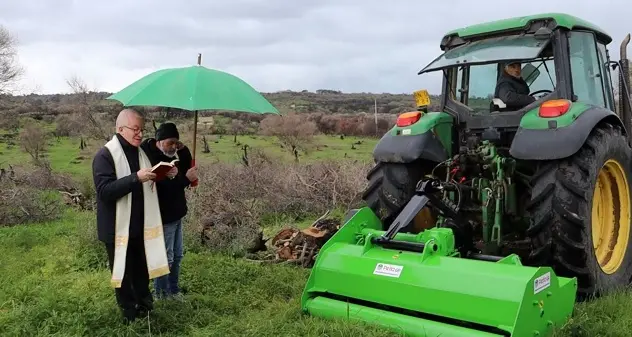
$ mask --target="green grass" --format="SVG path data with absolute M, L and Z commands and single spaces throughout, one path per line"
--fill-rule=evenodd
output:
M 206 136 L 211 153 L 202 153 L 202 144 L 198 142 L 198 157 L 201 162 L 216 160 L 228 162 L 235 162 L 240 161 L 243 154 L 242 146 L 247 145 L 252 149 L 263 149 L 271 155 L 278 156 L 284 160 L 290 161 L 294 160 L 294 156 L 286 148 L 282 148 L 276 137 L 258 136 L 252 136 L 248 135 L 238 136 L 236 143 L 233 135 L 225 135 L 220 138 L 218 135 Z M 348 158 L 362 160 L 370 159 L 374 147 L 378 139 L 354 137 L 346 137 L 342 140 L 337 136 L 320 135 L 315 137 L 312 145 L 312 149 L 308 152 L 299 154 L 299 161 L 306 163 L 327 159 Z M 359 141 L 363 143 L 360 144 L 353 144 Z
M 0 335 L 7 336 L 179 336 L 389 336 L 389 332 L 360 324 L 327 321 L 306 316 L 301 313 L 299 301 L 302 288 L 309 274 L 309 270 L 283 265 L 264 265 L 206 253 L 188 241 L 187 246 L 194 248 L 186 252 L 182 268 L 182 285 L 188 289 L 187 303 L 167 302 L 156 302 L 156 309 L 148 319 L 140 320 L 128 326 L 121 323 L 109 282 L 105 251 L 94 235 L 95 227 L 93 214 L 68 212 L 63 221 L 0 229 L 0 253 L 3 257 L 0 267 Z
M 186 303 L 168 302 L 157 302 L 155 310 L 148 319 L 142 319 L 128 326 L 121 323 L 109 280 L 104 247 L 96 240 L 94 214 L 68 211 L 61 221 L 0 229 L 0 335 L 5 336 L 337 336 L 394 336 L 391 332 L 372 326 L 335 320 L 331 321 L 303 315 L 300 309 L 300 296 L 310 270 L 282 265 L 264 265 L 208 253 L 195 243 L 187 239 L 185 256 L 182 267 L 182 285 L 187 288 Z M 554 336 L 625 336 L 632 327 L 632 320 L 627 313 L 632 312 L 631 294 L 624 293 L 578 305 L 570 324 Z
M 223 135 L 221 138 L 217 135 L 206 136 L 210 149 L 210 153 L 202 153 L 203 147 L 199 136 L 197 147 L 197 160 L 200 164 L 211 163 L 216 161 L 236 163 L 242 161 L 243 152 L 242 146 L 249 145 L 248 151 L 255 149 L 261 149 L 273 157 L 290 162 L 295 160 L 293 155 L 286 149 L 281 148 L 276 137 L 242 135 L 237 137 L 237 142 L 234 142 L 234 135 Z M 68 173 L 77 178 L 91 178 L 91 164 L 94 153 L 99 147 L 104 145 L 102 141 L 92 139 L 88 140 L 89 146 L 83 150 L 79 149 L 80 139 L 76 137 L 49 138 L 44 158 L 48 159 L 54 171 Z M 299 163 L 312 163 L 320 160 L 346 158 L 353 160 L 370 160 L 373 149 L 378 140 L 372 138 L 346 137 L 342 140 L 337 136 L 320 135 L 315 137 L 310 152 L 299 154 Z M 10 164 L 17 165 L 31 162 L 31 157 L 19 145 L 19 141 L 15 139 L 15 145 L 9 145 L 7 141 L 0 137 L 0 167 L 5 167 Z M 191 147 L 191 143 L 186 144 Z
M 60 137 L 61 138 L 52 138 L 48 139 L 46 148 L 43 154 L 42 158 L 49 161 L 54 171 L 68 173 L 75 177 L 82 177 L 90 174 L 92 157 L 94 153 L 94 147 L 82 150 L 79 149 L 80 142 L 79 138 Z M 19 141 L 14 139 L 15 145 L 11 145 L 6 141 L 0 140 L 0 167 L 5 167 L 10 164 L 15 165 L 20 165 L 32 163 L 32 157 L 19 145 Z M 97 144 L 95 140 L 90 140 L 91 143 Z
M 188 233 L 186 240 L 187 251 L 183 264 L 182 285 L 189 290 L 186 304 L 158 302 L 155 311 L 149 319 L 141 320 L 129 326 L 122 325 L 110 284 L 104 247 L 97 241 L 94 214 L 69 211 L 59 221 L 26 225 L 0 229 L 0 253 L 3 257 L 0 267 L 0 336 L 37 336 L 44 335 L 75 336 L 79 335 L 102 336 L 143 336 L 148 335 L 177 336 L 337 336 L 341 335 L 386 336 L 391 333 L 375 327 L 321 320 L 303 315 L 300 309 L 300 295 L 310 270 L 284 265 L 264 265 L 210 253 L 193 241 L 198 237 Z M 90 139 L 90 147 L 83 151 L 79 149 L 79 138 L 51 138 L 45 155 L 54 171 L 68 173 L 78 178 L 90 178 L 90 163 L 98 142 Z M 359 139 L 318 136 L 314 145 L 327 145 L 301 156 L 301 162 L 311 162 L 326 158 L 344 157 L 345 151 L 353 158 L 369 158 L 375 141 L 370 139 L 351 151 L 351 145 Z M 210 138 L 211 153 L 202 153 L 199 146 L 198 159 L 202 163 L 216 160 L 238 162 L 241 156 L 240 147 L 231 136 Z M 294 160 L 291 155 L 279 147 L 273 137 L 237 136 L 238 142 L 262 149 L 285 160 Z M 12 146 L 0 141 L 1 166 L 28 164 L 31 158 L 18 145 Z M 265 218 L 264 233 L 268 237 L 293 220 L 289 217 L 278 215 Z M 301 228 L 308 226 L 314 219 L 307 219 L 294 224 Z

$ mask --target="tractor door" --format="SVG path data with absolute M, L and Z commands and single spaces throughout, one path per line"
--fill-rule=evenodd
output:
M 572 79 L 572 90 L 575 100 L 601 107 L 614 111 L 612 91 L 612 85 L 608 68 L 603 55 L 599 52 L 595 38 L 594 33 L 586 31 L 573 31 L 569 33 L 570 68 Z M 602 45 L 603 51 L 606 47 Z

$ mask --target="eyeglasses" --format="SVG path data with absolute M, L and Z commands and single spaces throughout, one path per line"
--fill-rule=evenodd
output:
M 137 127 L 133 128 L 131 128 L 127 126 L 123 126 L 123 127 L 131 130 L 135 133 L 133 134 L 145 133 L 146 131 L 143 127 L 142 129 Z

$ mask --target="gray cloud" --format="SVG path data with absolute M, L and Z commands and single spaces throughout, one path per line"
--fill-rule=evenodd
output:
M 112 1 L 48 0 L 0 1 L 0 23 L 16 34 L 20 42 L 20 60 L 27 70 L 23 84 L 26 91 L 38 85 L 42 92 L 67 92 L 64 79 L 76 73 L 100 90 L 116 91 L 145 74 L 162 67 L 185 66 L 194 63 L 198 52 L 203 53 L 203 65 L 230 72 L 241 77 L 261 91 L 294 90 L 328 88 L 346 91 L 389 92 L 409 92 L 424 87 L 435 93 L 439 90 L 441 78 L 438 74 L 416 75 L 417 71 L 440 54 L 439 43 L 443 34 L 451 29 L 479 22 L 533 13 L 560 11 L 583 17 L 612 33 L 614 44 L 610 46 L 612 58 L 618 58 L 618 44 L 628 30 L 624 0 L 598 2 L 565 0 L 557 1 L 533 0 L 526 6 L 509 6 L 506 1 L 440 1 L 431 3 L 410 0 L 380 1 L 323 0 L 299 1 L 277 0 L 190 0 L 186 2 L 158 0 Z

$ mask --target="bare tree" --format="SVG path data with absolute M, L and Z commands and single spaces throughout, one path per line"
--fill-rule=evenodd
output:
M 232 119 L 230 126 L 230 130 L 231 132 L 234 136 L 234 142 L 237 142 L 237 136 L 240 135 L 245 134 L 246 130 L 246 126 L 244 125 L 243 121 L 236 119 Z
M 235 135 L 241 135 L 245 133 L 246 129 L 246 127 L 243 121 L 236 119 L 232 119 L 230 126 L 230 128 L 231 132 Z
M 46 150 L 47 140 L 46 134 L 41 125 L 39 125 L 36 121 L 32 120 L 27 120 L 23 129 L 20 134 L 20 139 L 23 150 L 29 154 L 36 165 L 42 164 L 41 154 Z
M 260 124 L 260 130 L 263 135 L 276 136 L 279 140 L 291 153 L 295 154 L 297 150 L 308 151 L 313 140 L 314 135 L 317 133 L 317 126 L 313 121 L 309 121 L 294 112 L 284 116 L 276 115 L 270 115 L 263 119 Z
M 16 48 L 17 40 L 4 26 L 0 25 L 0 94 L 6 91 L 8 86 L 19 79 L 19 77 L 23 74 L 24 70 L 16 61 L 17 52 Z
M 111 132 L 109 127 L 109 123 L 107 123 L 94 114 L 93 107 L 95 103 L 94 95 L 90 95 L 93 91 L 89 89 L 87 84 L 78 75 L 74 75 L 67 79 L 66 78 L 66 83 L 79 98 L 79 106 L 77 112 L 81 118 L 88 121 L 89 123 L 88 127 L 82 130 L 84 136 L 91 136 L 108 142 L 111 136 Z
M 89 105 L 90 103 L 89 96 L 90 98 L 90 90 L 85 82 L 81 78 L 76 75 L 73 75 L 69 78 L 65 80 L 67 84 L 75 94 L 79 96 L 79 102 L 83 105 Z

